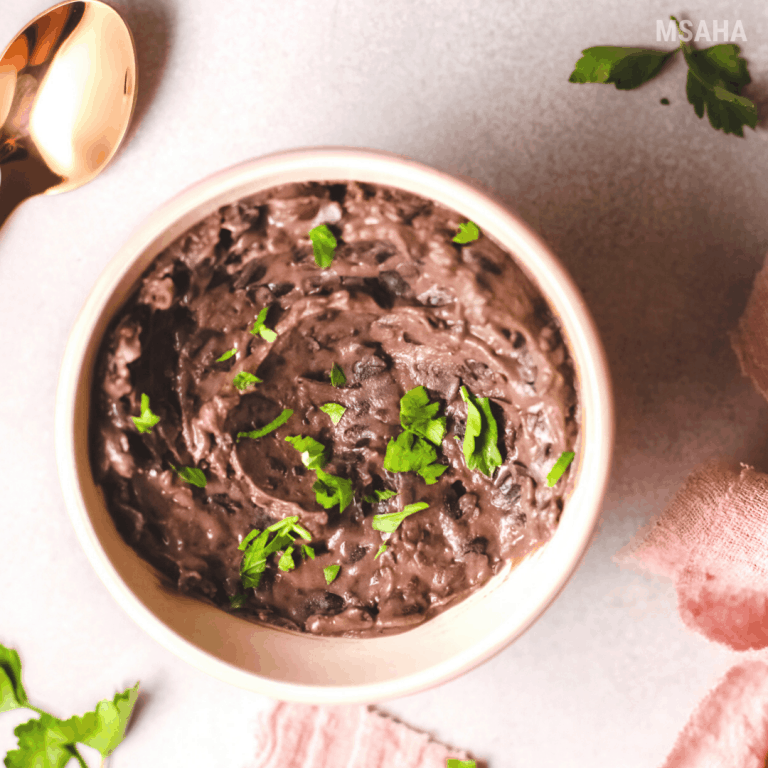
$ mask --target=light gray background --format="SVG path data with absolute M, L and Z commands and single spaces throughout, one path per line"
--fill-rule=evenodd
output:
M 79 547 L 60 495 L 53 450 L 54 393 L 61 356 L 70 327 L 92 284 L 134 228 L 161 203 L 198 179 L 238 161 L 281 149 L 326 144 L 382 148 L 476 178 L 498 190 L 551 245 L 582 289 L 604 339 L 614 378 L 618 419 L 615 461 L 600 530 L 579 571 L 553 606 L 529 632 L 486 665 L 440 688 L 385 704 L 382 708 L 489 762 L 491 768 L 652 767 L 661 764 L 693 708 L 736 658 L 681 626 L 671 586 L 621 570 L 610 559 L 668 500 L 696 463 L 726 453 L 768 470 L 768 406 L 741 375 L 725 335 L 737 320 L 768 245 L 768 128 L 739 139 L 713 130 L 684 99 L 685 66 L 679 59 L 657 80 L 635 92 L 566 82 L 582 49 L 595 44 L 656 45 L 656 22 L 675 12 L 697 21 L 742 21 L 748 42 L 741 44 L 755 82 L 748 91 L 768 123 L 768 25 L 763 2 L 705 3 L 470 0 L 219 0 L 119 0 L 141 49 L 140 104 L 130 141 L 103 175 L 78 191 L 25 202 L 0 233 L 0 641 L 21 651 L 26 685 L 34 700 L 65 717 L 91 708 L 100 699 L 141 678 L 141 707 L 111 766 L 257 767 L 254 716 L 271 701 L 213 680 L 177 659 L 133 624 L 100 583 Z M 49 3 L 45 0 L 3 2 L 0 47 Z M 28 716 L 15 711 L 0 716 L 0 755 L 13 746 L 12 728 Z

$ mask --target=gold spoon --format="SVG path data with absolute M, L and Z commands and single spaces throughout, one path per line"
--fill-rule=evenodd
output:
M 53 7 L 33 19 L 7 48 L 0 59 L 0 227 L 22 201 L 37 194 L 54 194 L 74 189 L 93 179 L 113 157 L 127 130 L 136 100 L 136 51 L 130 31 L 116 11 L 98 0 L 68 0 Z

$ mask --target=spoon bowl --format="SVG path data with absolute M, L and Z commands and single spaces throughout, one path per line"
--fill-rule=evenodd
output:
M 98 0 L 68 0 L 49 9 L 28 23 L 9 45 L 0 59 L 0 226 L 23 200 L 38 194 L 54 194 L 74 189 L 93 179 L 114 156 L 128 128 L 136 100 L 137 71 L 135 45 L 129 29 L 116 11 Z

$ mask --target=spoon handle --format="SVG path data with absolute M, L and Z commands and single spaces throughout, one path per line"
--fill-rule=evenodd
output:
M 11 165 L 7 165 L 0 168 L 0 229 L 19 204 L 34 194 L 30 190 L 25 175 Z

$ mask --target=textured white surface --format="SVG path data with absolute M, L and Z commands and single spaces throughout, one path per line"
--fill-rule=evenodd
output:
M 618 423 L 614 470 L 600 530 L 580 570 L 545 616 L 523 637 L 486 665 L 441 688 L 388 703 L 382 708 L 488 761 L 491 768 L 654 767 L 661 763 L 696 703 L 735 659 L 682 627 L 669 586 L 619 570 L 610 557 L 664 505 L 697 462 L 724 453 L 768 470 L 768 406 L 741 375 L 725 334 L 734 327 L 768 246 L 768 131 L 763 127 L 743 140 L 716 132 L 684 100 L 684 66 L 678 61 L 657 80 L 635 92 L 566 82 L 582 48 L 599 44 L 656 46 L 656 20 L 679 12 L 693 19 L 742 21 L 748 40 L 741 43 L 754 81 L 748 93 L 768 117 L 768 24 L 762 2 L 694 2 L 683 8 L 660 2 L 473 0 L 354 0 L 225 0 L 122 0 L 113 4 L 125 13 L 140 46 L 140 107 L 130 141 L 104 174 L 79 191 L 25 202 L 0 233 L 0 465 L 3 481 L 0 497 L 0 642 L 19 649 L 32 699 L 64 716 L 91 708 L 97 700 L 140 679 L 144 693 L 131 731 L 110 762 L 113 768 L 141 765 L 222 768 L 259 765 L 253 727 L 256 712 L 271 701 L 212 680 L 172 656 L 134 625 L 101 585 L 79 548 L 61 500 L 51 443 L 56 375 L 69 327 L 95 279 L 135 226 L 161 202 L 206 174 L 249 157 L 296 146 L 343 144 L 388 149 L 446 170 L 467 173 L 497 189 L 548 242 L 580 285 L 603 336 L 614 376 Z M 0 47 L 49 2 L 13 0 L 0 15 Z M 0 755 L 12 747 L 12 729 L 26 714 L 0 715 Z

